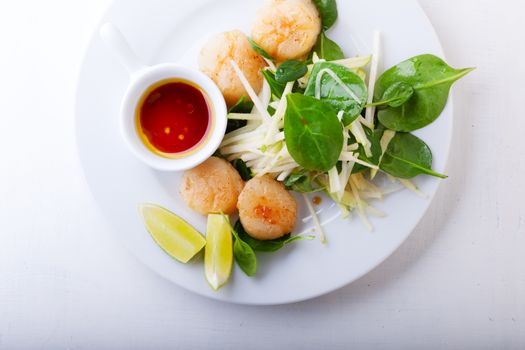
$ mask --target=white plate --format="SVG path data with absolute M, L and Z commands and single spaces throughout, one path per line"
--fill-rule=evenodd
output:
M 438 180 L 429 177 L 419 178 L 415 181 L 430 199 L 422 199 L 407 190 L 392 195 L 376 206 L 390 215 L 385 218 L 372 219 L 375 230 L 370 234 L 355 215 L 349 220 L 335 219 L 325 226 L 328 242 L 325 246 L 316 241 L 298 243 L 272 255 L 260 255 L 258 276 L 249 279 L 236 266 L 230 283 L 218 292 L 213 292 L 205 281 L 202 262 L 183 265 L 170 258 L 155 244 L 143 227 L 136 210 L 138 203 L 149 202 L 161 204 L 177 213 L 204 232 L 205 219 L 189 210 L 181 201 L 178 192 L 180 174 L 156 172 L 143 165 L 129 153 L 119 135 L 118 124 L 119 105 L 128 80 L 126 71 L 95 35 L 88 49 L 79 80 L 76 125 L 79 153 L 88 183 L 101 210 L 113 226 L 118 239 L 137 257 L 154 271 L 180 286 L 202 295 L 224 301 L 248 304 L 282 304 L 313 298 L 337 289 L 361 277 L 382 262 L 405 240 L 424 214 L 439 184 Z M 196 45 L 213 32 L 240 28 L 249 33 L 250 23 L 262 1 L 230 0 L 217 1 L 205 0 L 180 1 L 158 0 L 122 0 L 114 3 L 104 20 L 113 22 L 122 30 L 140 57 L 150 64 L 170 61 L 191 60 L 194 55 Z M 441 46 L 429 21 L 415 0 L 338 0 L 340 19 L 329 35 L 343 47 L 347 55 L 370 54 L 373 29 L 380 29 L 383 34 L 383 67 L 389 67 L 417 54 L 430 53 L 443 56 Z M 449 103 L 441 118 L 429 127 L 416 133 L 432 147 L 434 155 L 434 168 L 443 172 L 448 155 L 453 121 L 451 102 Z M 338 212 L 324 200 L 321 220 L 328 220 Z M 299 225 L 298 232 L 308 228 L 309 223 Z

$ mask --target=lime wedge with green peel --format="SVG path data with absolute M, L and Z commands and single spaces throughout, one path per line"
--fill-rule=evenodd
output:
M 208 214 L 206 237 L 205 260 L 205 273 L 207 281 L 214 290 L 220 289 L 228 280 L 231 273 L 233 261 L 233 241 L 228 218 L 221 214 Z
M 151 204 L 143 204 L 138 207 L 141 214 L 145 225 L 148 231 L 157 244 L 169 255 L 182 263 L 186 263 L 198 253 L 205 246 L 206 242 L 205 238 L 201 234 L 185 221 L 181 218 L 163 207 Z

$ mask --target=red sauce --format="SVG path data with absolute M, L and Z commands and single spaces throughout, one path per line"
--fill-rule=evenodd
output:
M 257 205 L 254 209 L 254 211 L 255 215 L 265 220 L 266 221 L 271 224 L 275 224 L 276 222 L 273 217 L 276 215 L 273 212 L 272 208 L 262 205 Z
M 147 146 L 162 154 L 175 154 L 185 152 L 195 147 L 205 138 L 211 119 L 209 106 L 202 91 L 192 85 L 183 81 L 168 80 L 155 85 L 145 93 L 138 107 L 137 114 L 138 130 Z
M 322 198 L 318 196 L 315 196 L 312 201 L 314 205 L 320 205 L 322 201 Z

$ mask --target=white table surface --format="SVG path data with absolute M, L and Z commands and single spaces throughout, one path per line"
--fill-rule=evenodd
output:
M 525 174 L 525 37 L 524 2 L 516 0 L 420 0 L 442 40 L 449 62 L 455 66 L 478 66 L 478 70 L 455 86 L 456 125 L 448 178 L 441 188 L 429 212 L 405 244 L 381 266 L 354 284 L 315 300 L 281 307 L 248 307 L 225 304 L 195 296 L 159 278 L 136 261 L 112 236 L 109 228 L 100 215 L 83 178 L 76 153 L 73 129 L 73 108 L 77 73 L 87 42 L 110 0 L 0 1 L 0 349 L 138 349 L 281 348 L 296 349 L 525 349 L 525 211 L 523 203 Z

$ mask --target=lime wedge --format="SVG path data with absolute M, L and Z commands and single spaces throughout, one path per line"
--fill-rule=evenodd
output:
M 184 220 L 178 216 L 164 208 L 153 204 L 143 204 L 138 207 L 141 214 L 145 225 L 148 231 L 157 244 L 169 255 L 182 263 L 186 263 L 198 253 L 205 246 L 206 242 L 205 238 L 196 230 Z
M 229 222 L 226 216 L 219 214 L 208 214 L 206 237 L 205 260 L 205 272 L 206 278 L 211 287 L 216 291 L 222 287 L 228 280 L 231 273 L 233 261 L 233 242 Z

